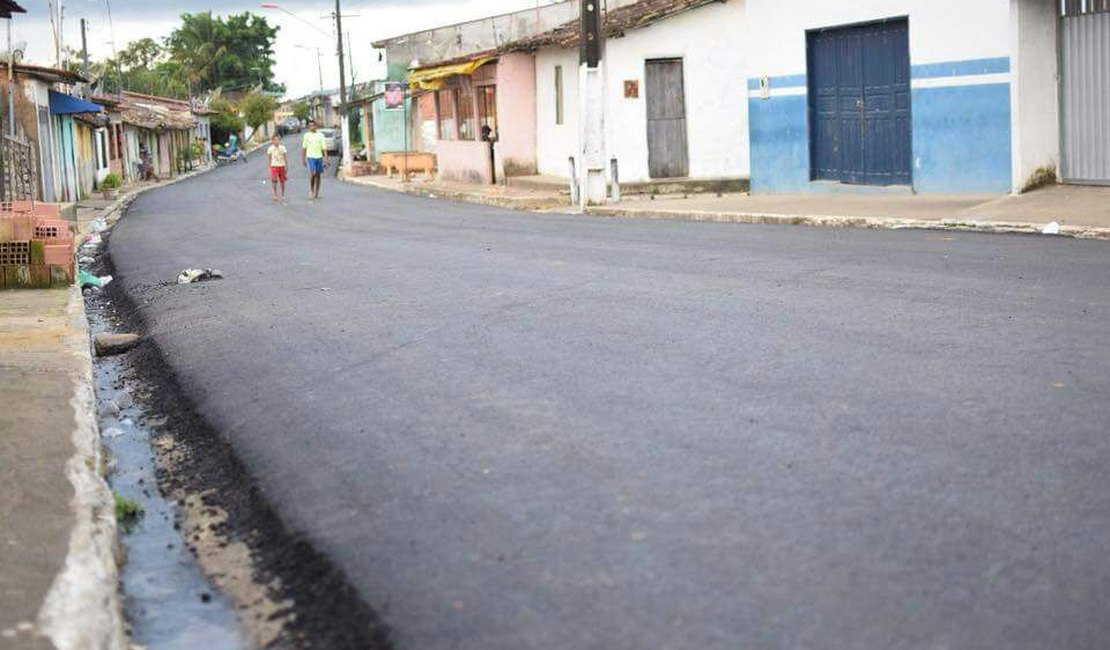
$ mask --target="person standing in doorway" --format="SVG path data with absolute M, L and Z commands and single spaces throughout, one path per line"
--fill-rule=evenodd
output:
M 323 171 L 328 162 L 326 140 L 323 134 L 317 132 L 317 123 L 311 119 L 308 123 L 308 132 L 303 136 L 302 151 L 302 162 L 308 169 L 310 177 L 310 199 L 318 199 L 319 197 Z
M 271 177 L 273 200 L 284 202 L 286 193 L 287 171 L 287 148 L 283 145 L 279 136 L 275 134 L 271 139 L 271 144 L 267 152 L 267 156 Z M 278 191 L 280 183 L 280 198 Z

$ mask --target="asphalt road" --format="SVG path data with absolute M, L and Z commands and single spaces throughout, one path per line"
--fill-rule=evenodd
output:
M 143 195 L 112 235 L 111 250 L 122 285 L 136 298 L 185 389 L 253 471 L 282 517 L 339 565 L 369 604 L 381 612 L 402 650 L 881 648 L 1104 649 L 1110 638 L 1110 249 L 1106 243 L 1040 237 L 620 220 L 507 212 L 326 182 L 320 202 L 308 202 L 305 172 L 294 167 L 290 206 L 271 204 L 260 155 L 238 166 Z M 228 279 L 202 285 L 165 287 L 185 267 L 219 267 Z

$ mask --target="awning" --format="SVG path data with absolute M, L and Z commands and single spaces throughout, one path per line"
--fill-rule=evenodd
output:
M 420 69 L 411 73 L 408 79 L 410 84 L 415 86 L 422 90 L 437 90 L 442 87 L 443 81 L 449 77 L 459 75 L 470 75 L 484 65 L 496 59 L 496 57 L 482 57 L 473 60 Z
M 52 90 L 49 90 L 49 104 L 50 112 L 55 115 L 60 115 L 104 112 L 104 108 L 99 105 L 80 98 L 69 95 Z

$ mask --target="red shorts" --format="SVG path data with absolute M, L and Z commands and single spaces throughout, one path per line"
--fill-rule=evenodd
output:
M 271 180 L 275 182 L 286 182 L 287 178 L 287 169 L 285 166 L 275 167 L 271 166 L 270 169 Z

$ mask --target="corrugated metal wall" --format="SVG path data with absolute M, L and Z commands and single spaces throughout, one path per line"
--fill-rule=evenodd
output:
M 1075 182 L 1110 183 L 1110 14 L 1104 11 L 1101 4 L 1096 7 L 1089 5 L 1079 7 L 1096 11 L 1068 15 L 1066 8 L 1061 27 L 1062 46 L 1062 79 L 1063 83 L 1062 112 L 1063 149 L 1062 174 L 1065 180 Z

